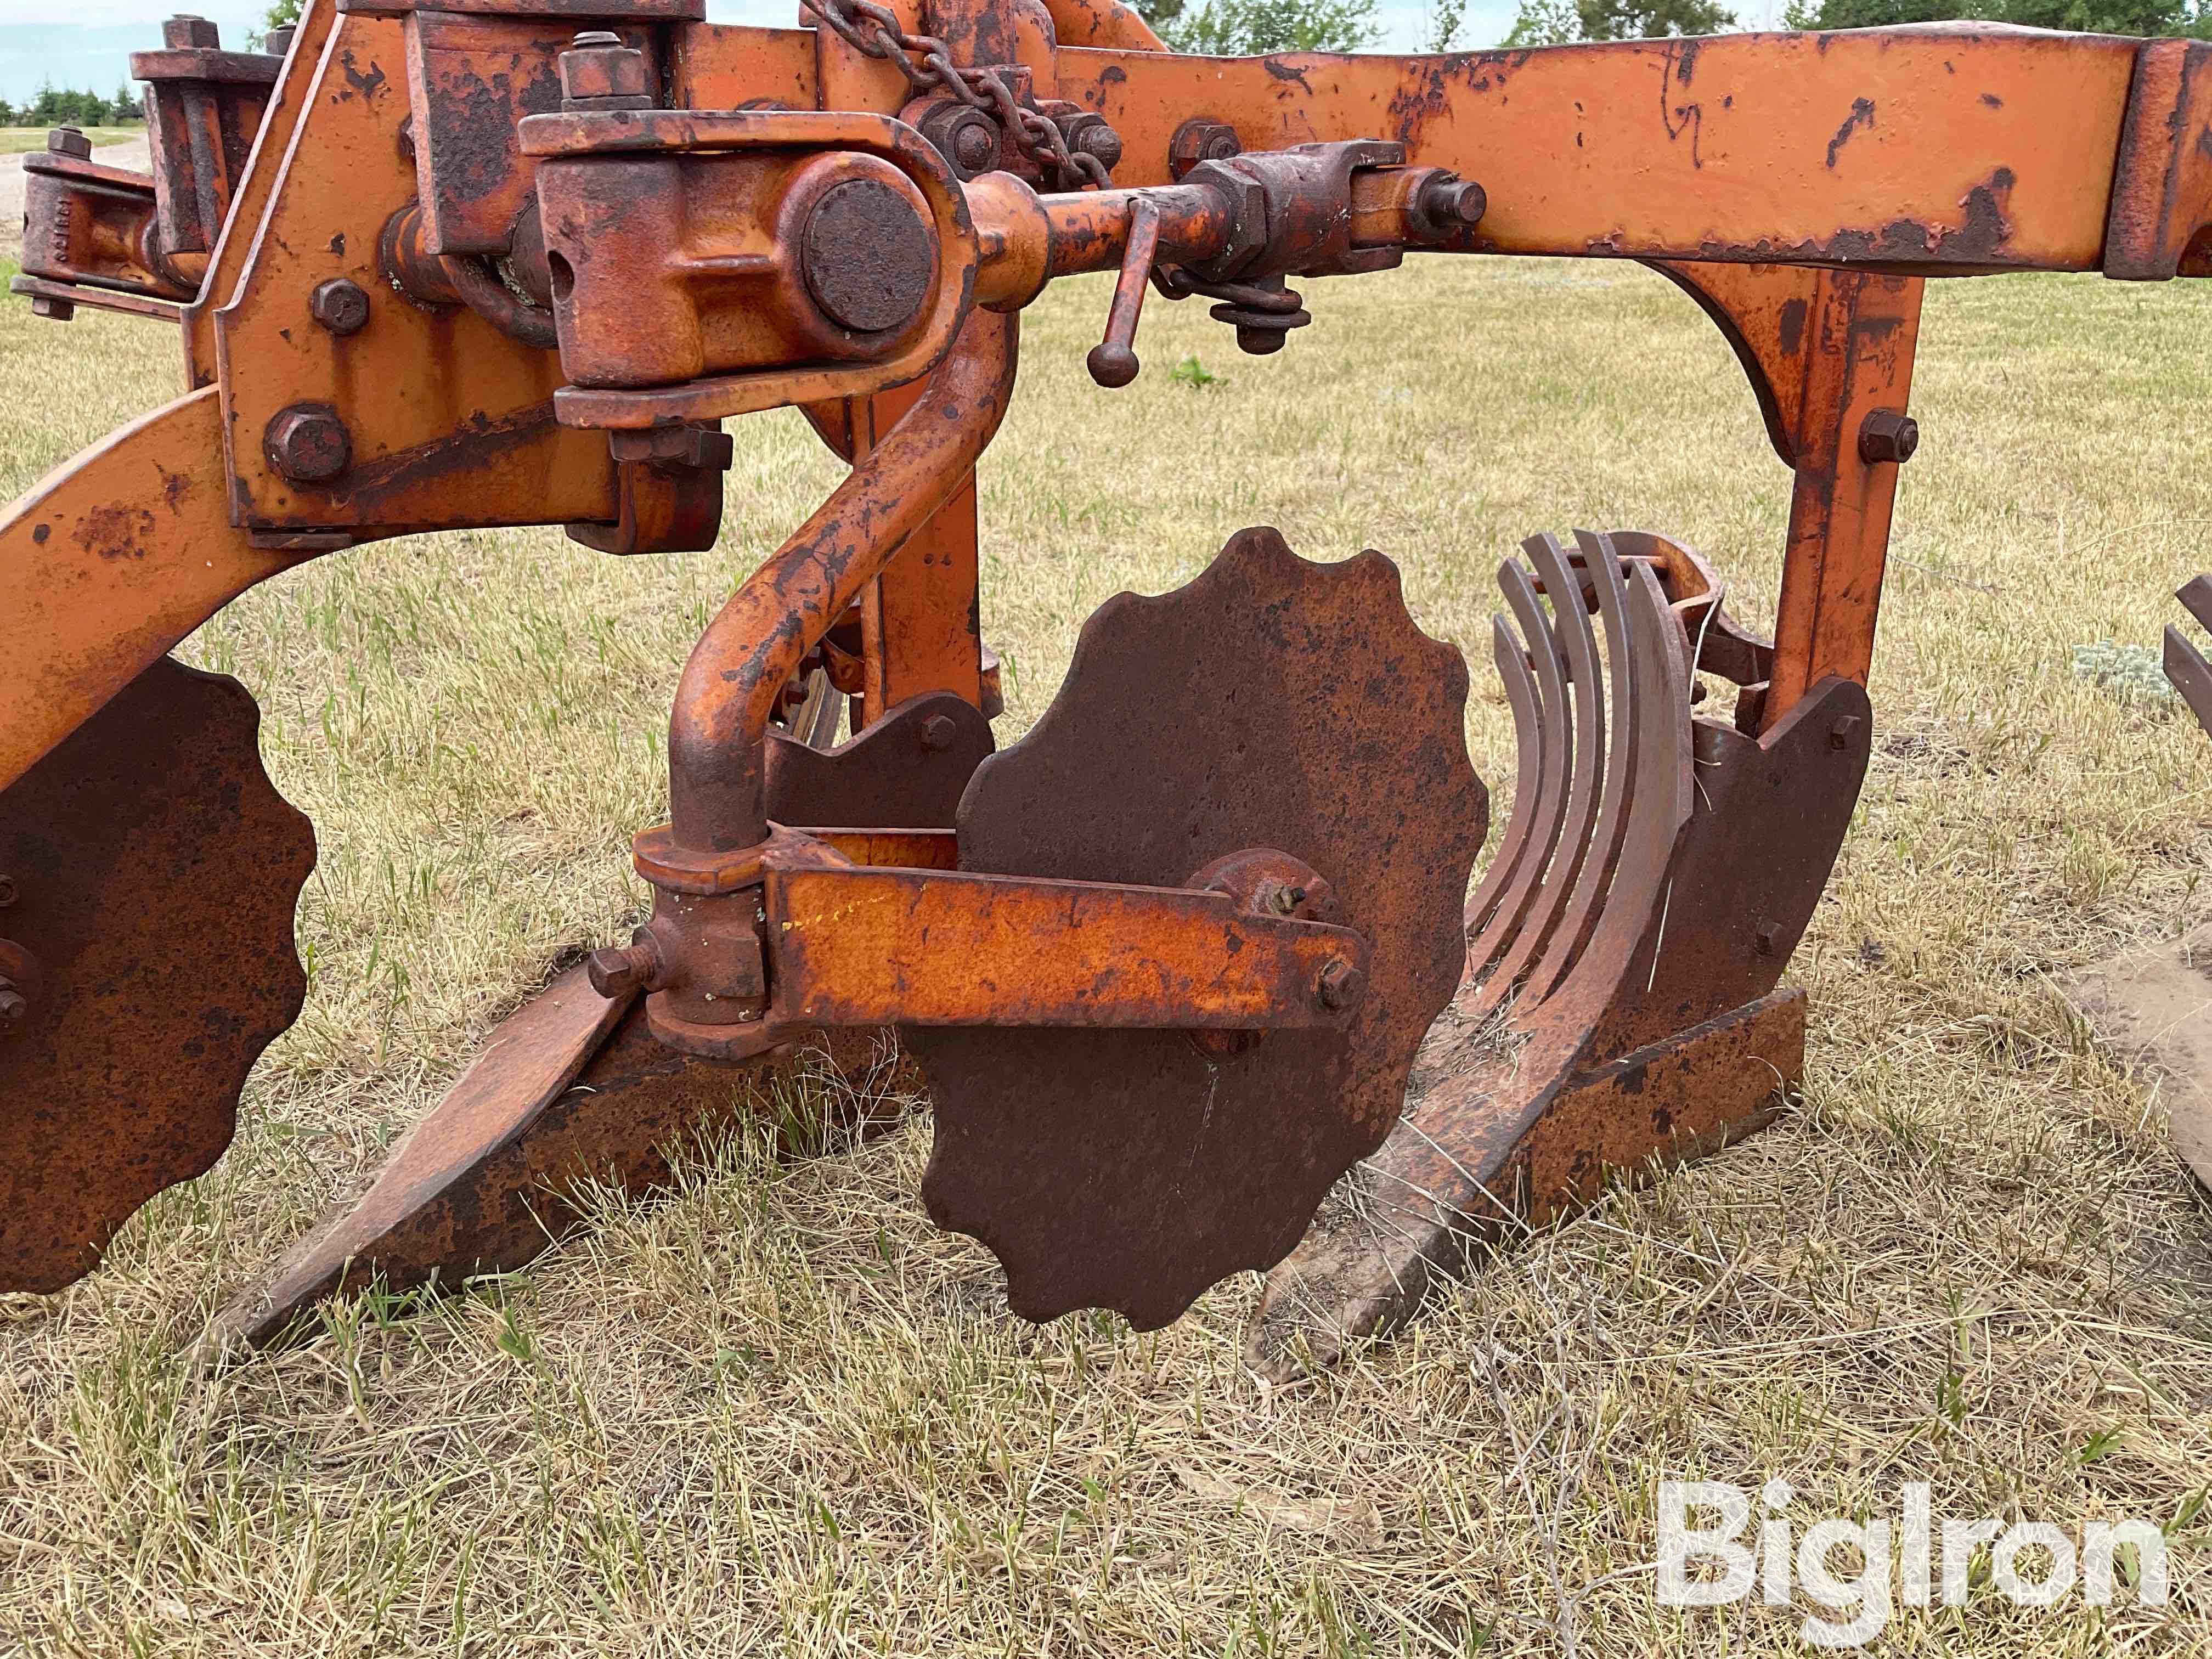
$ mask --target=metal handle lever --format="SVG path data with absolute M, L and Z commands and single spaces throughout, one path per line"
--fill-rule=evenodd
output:
M 1095 383 L 1109 389 L 1125 386 L 1135 380 L 1140 365 L 1133 346 L 1146 287 L 1158 250 L 1160 231 L 1160 212 L 1153 202 L 1141 196 L 1131 202 L 1125 248 L 1103 339 L 1086 355 L 1086 367 Z

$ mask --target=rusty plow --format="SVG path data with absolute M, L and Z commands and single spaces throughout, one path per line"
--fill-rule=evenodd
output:
M 102 307 L 179 331 L 179 396 L 55 472 L 0 521 L 0 1290 L 52 1291 L 88 1272 L 138 1206 L 222 1155 L 252 1066 L 302 1007 L 293 916 L 314 837 L 262 772 L 252 697 L 167 654 L 255 584 L 385 536 L 544 524 L 611 557 L 714 547 L 740 419 L 796 407 L 848 468 L 836 489 L 729 597 L 696 644 L 670 710 L 665 822 L 631 827 L 651 913 L 516 1011 L 384 1165 L 222 1315 L 226 1337 L 271 1342 L 360 1285 L 438 1285 L 525 1262 L 577 1222 L 575 1180 L 650 1190 L 682 1144 L 746 1120 L 810 1053 L 850 1069 L 902 1052 L 934 1106 L 927 1213 L 996 1253 L 1018 1316 L 1104 1307 L 1151 1328 L 1235 1273 L 1267 1273 L 1251 1355 L 1277 1371 L 1393 1326 L 1471 1256 L 1586 1206 L 1610 1179 L 1722 1148 L 1781 1114 L 1805 1072 L 1805 999 L 1782 980 L 1841 847 L 1870 751 L 1867 690 L 1927 281 L 1991 271 L 2094 271 L 2133 282 L 2206 275 L 2212 88 L 2203 44 L 1960 27 L 1658 42 L 1437 58 L 1176 56 L 1118 0 L 806 0 L 797 29 L 708 24 L 701 0 L 314 0 L 268 53 L 224 51 L 211 25 L 179 18 L 135 69 L 152 88 L 150 173 L 100 167 L 67 129 L 27 167 L 25 296 L 50 319 Z M 1723 583 L 1686 544 L 1640 530 L 1534 538 L 1503 565 L 1491 654 L 1518 733 L 1513 801 L 1498 835 L 1465 743 L 1468 662 L 1416 625 L 1388 557 L 1309 561 L 1272 529 L 1243 529 L 1183 587 L 1106 603 L 1034 728 L 1001 747 L 996 664 L 984 644 L 975 483 L 1019 380 L 1022 311 L 1065 276 L 1115 274 L 1088 372 L 1103 398 L 1141 376 L 1144 307 L 1201 299 L 1243 351 L 1292 354 L 1353 280 L 1413 256 L 1639 259 L 1690 294 L 1735 350 L 1791 488 L 1771 639 L 1729 615 Z M 1695 70 L 1697 143 L 1655 137 L 1648 107 Z M 2169 668 L 2201 717 L 2212 707 L 2204 661 L 2170 630 Z M 1881 128 L 1842 149 L 1835 118 L 1880 93 Z

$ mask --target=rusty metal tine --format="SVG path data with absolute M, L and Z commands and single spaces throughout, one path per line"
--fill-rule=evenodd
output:
M 2175 626 L 2168 623 L 2163 630 L 2163 666 L 2165 677 L 2188 705 L 2200 724 L 2209 732 L 2212 732 L 2212 665 Z
M 1656 905 L 1664 911 L 1664 886 L 1675 850 L 1695 805 L 1686 641 L 1669 614 L 1663 591 L 1650 569 L 1638 566 L 1629 580 L 1630 672 L 1638 683 L 1634 728 L 1636 788 L 1609 903 L 1604 906 L 1570 988 L 1586 1022 L 1603 1010 L 1638 951 Z M 1664 926 L 1656 931 L 1654 955 L 1663 951 Z
M 1530 844 L 1533 800 L 1543 761 L 1540 697 L 1531 672 L 1528 656 L 1503 617 L 1493 616 L 1493 656 L 1515 722 L 1516 743 L 1516 798 L 1507 829 L 1484 880 L 1466 908 L 1466 923 L 1471 941 L 1481 933 L 1500 898 L 1516 876 Z M 1482 965 L 1470 953 L 1470 970 Z
M 1540 1000 L 1559 987 L 1586 945 L 1611 886 L 1626 829 L 1635 783 L 1632 733 L 1639 688 L 1632 667 L 1626 608 L 1626 586 L 1608 538 L 1576 531 L 1586 567 L 1594 573 L 1594 591 L 1606 638 L 1607 669 L 1606 718 L 1609 728 L 1603 799 L 1583 866 L 1558 929 L 1528 982 L 1527 994 Z
M 1510 991 L 1512 983 L 1494 970 L 1516 942 L 1538 894 L 1558 841 L 1567 801 L 1567 770 L 1571 762 L 1574 740 L 1566 690 L 1566 671 L 1556 638 L 1534 596 L 1528 573 L 1511 560 L 1501 565 L 1498 580 L 1522 629 L 1541 699 L 1540 762 L 1530 799 L 1528 853 L 1496 908 L 1483 933 L 1470 950 L 1470 959 L 1487 977 L 1486 990 L 1469 1013 L 1478 1017 Z M 1516 785 L 1516 816 L 1519 815 L 1519 791 L 1532 787 L 1525 781 Z
M 2212 574 L 2199 574 L 2176 591 L 2176 597 L 2195 619 L 2209 630 L 2212 630 Z
M 1569 781 L 1565 813 L 1540 890 L 1541 897 L 1495 972 L 1500 988 L 1522 980 L 1547 945 L 1574 890 L 1590 848 L 1590 834 L 1605 769 L 1606 744 L 1602 719 L 1604 689 L 1595 636 L 1585 609 L 1579 604 L 1560 605 L 1554 599 L 1552 629 L 1565 654 L 1572 686 L 1571 724 L 1576 738 L 1566 770 Z M 1559 540 L 1548 533 L 1528 538 L 1521 545 L 1537 576 L 1561 594 L 1575 591 Z

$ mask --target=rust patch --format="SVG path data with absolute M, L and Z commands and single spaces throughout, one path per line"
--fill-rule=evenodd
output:
M 155 529 L 153 515 L 147 509 L 111 503 L 90 511 L 72 538 L 80 548 L 108 560 L 144 558 Z

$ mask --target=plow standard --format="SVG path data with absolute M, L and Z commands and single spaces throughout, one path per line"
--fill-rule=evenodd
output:
M 809 0 L 793 30 L 708 25 L 701 0 L 316 0 L 270 53 L 228 52 L 194 18 L 133 65 L 150 86 L 151 175 L 101 167 L 66 129 L 27 166 L 23 293 L 48 317 L 103 307 L 178 329 L 184 392 L 42 482 L 0 526 L 0 1290 L 52 1291 L 85 1273 L 137 1206 L 222 1156 L 251 1066 L 302 1006 L 292 917 L 314 836 L 261 771 L 252 698 L 166 653 L 250 586 L 379 537 L 539 523 L 616 556 L 712 547 L 736 416 L 797 405 L 851 471 L 714 618 L 684 671 L 670 722 L 668 820 L 635 836 L 651 918 L 526 1006 L 378 1174 L 223 1316 L 238 1336 L 274 1340 L 324 1296 L 516 1266 L 541 1249 L 574 1177 L 653 1184 L 667 1147 L 807 1043 L 838 1051 L 893 1028 L 934 1102 L 928 1212 L 994 1250 L 1022 1316 L 1108 1307 L 1150 1328 L 1237 1271 L 1268 1271 L 1254 1351 L 1268 1365 L 1389 1326 L 1471 1249 L 1595 1197 L 1609 1174 L 1712 1150 L 1771 1121 L 1803 1073 L 1804 999 L 1780 981 L 1838 853 L 1870 753 L 1870 660 L 1925 281 L 2001 271 L 2087 271 L 2146 282 L 2212 271 L 2212 59 L 2206 46 L 1966 25 L 1424 57 L 1182 58 L 1115 0 Z M 1036 727 L 998 750 L 996 667 L 981 638 L 975 479 L 1015 385 L 1021 310 L 1060 276 L 1119 272 L 1088 369 L 1105 397 L 1139 375 L 1143 307 L 1201 300 L 1246 352 L 1294 351 L 1339 283 L 1413 253 L 1640 259 L 1688 291 L 1736 350 L 1794 489 L 1774 639 L 1742 629 L 1691 545 L 1646 530 L 1534 537 L 1504 564 L 1491 658 L 1517 721 L 1516 796 L 1479 887 L 1490 805 L 1464 747 L 1467 662 L 1415 627 L 1382 555 L 1313 564 L 1267 529 L 1241 531 L 1187 587 L 1102 607 Z M 1322 1207 L 1349 1174 L 1366 1204 Z

